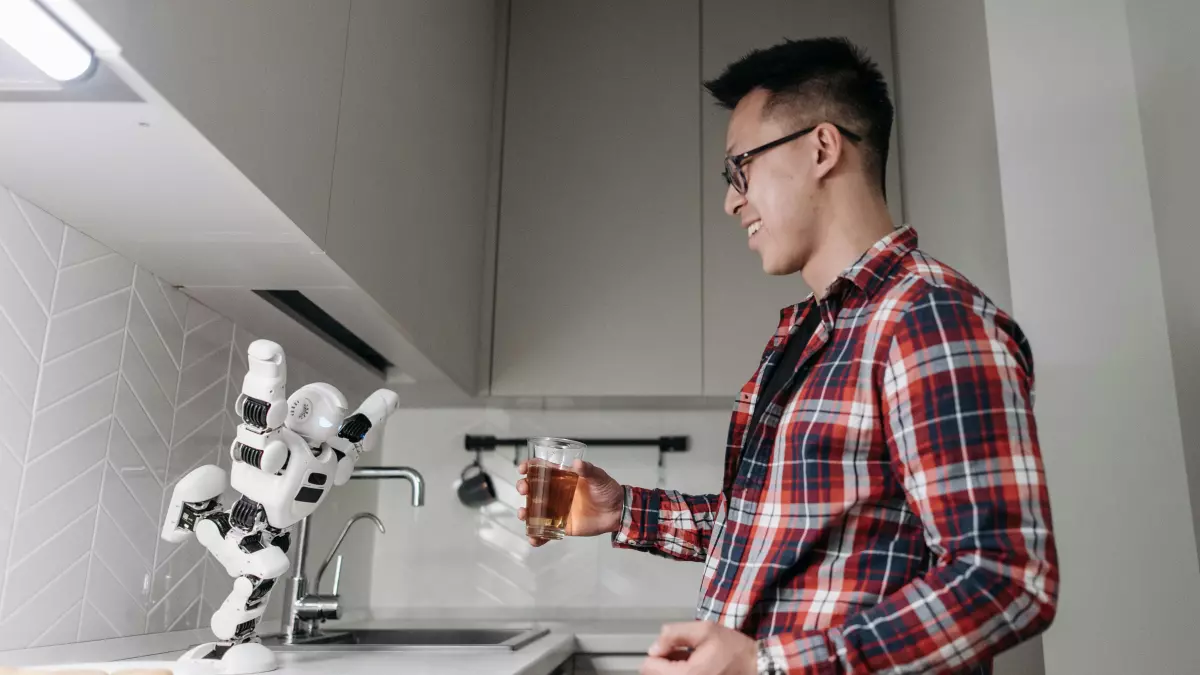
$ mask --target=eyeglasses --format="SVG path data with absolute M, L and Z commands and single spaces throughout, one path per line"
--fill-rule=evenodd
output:
M 738 193 L 744 195 L 748 187 L 748 181 L 743 167 L 749 159 L 768 150 L 801 137 L 815 130 L 820 125 L 814 125 L 734 156 L 725 157 L 723 176 L 728 184 L 734 188 Z M 832 125 L 845 137 L 853 142 L 861 141 L 862 137 L 838 125 Z

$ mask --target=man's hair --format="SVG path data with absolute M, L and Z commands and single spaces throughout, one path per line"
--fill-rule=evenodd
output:
M 894 111 L 886 83 L 876 64 L 860 49 L 845 38 L 820 38 L 801 40 L 787 40 L 770 48 L 755 50 L 729 65 L 719 77 L 704 84 L 722 107 L 732 110 L 747 95 L 760 87 L 769 93 L 763 115 L 782 111 L 793 116 L 802 127 L 828 122 L 839 125 L 864 137 L 861 144 L 866 172 L 878 174 L 881 189 L 885 189 L 886 166 Z

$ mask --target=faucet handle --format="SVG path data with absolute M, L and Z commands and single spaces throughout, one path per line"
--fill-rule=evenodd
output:
M 337 596 L 339 592 L 343 561 L 343 556 L 340 554 L 336 556 L 334 567 L 334 573 L 332 591 L 332 595 Z

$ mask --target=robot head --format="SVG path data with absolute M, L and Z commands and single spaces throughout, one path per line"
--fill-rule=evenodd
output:
M 303 386 L 294 392 L 288 399 L 288 415 L 285 425 L 302 437 L 314 447 L 335 437 L 342 422 L 348 411 L 348 403 L 340 391 L 331 385 L 324 383 L 311 383 Z

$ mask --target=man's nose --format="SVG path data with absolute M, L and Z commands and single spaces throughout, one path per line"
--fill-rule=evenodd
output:
M 736 217 L 739 211 L 745 206 L 746 202 L 745 196 L 741 194 L 729 184 L 725 197 L 724 206 L 725 211 L 728 215 Z

